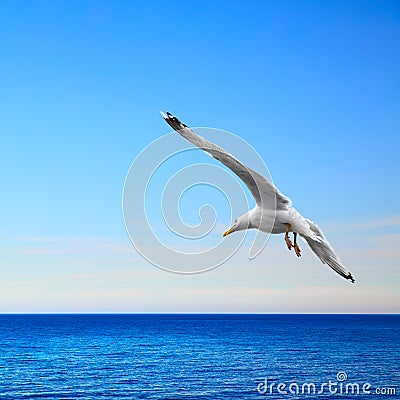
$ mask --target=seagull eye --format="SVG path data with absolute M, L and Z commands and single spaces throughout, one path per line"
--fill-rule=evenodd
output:
M 237 219 L 235 219 L 234 223 L 237 223 Z

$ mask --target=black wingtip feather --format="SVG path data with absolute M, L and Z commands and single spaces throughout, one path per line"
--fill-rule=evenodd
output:
M 351 281 L 353 283 L 355 283 L 355 280 L 351 273 L 349 273 L 349 276 L 348 274 L 347 279 Z
M 177 117 L 173 116 L 170 112 L 166 112 L 166 116 L 165 114 L 161 112 L 162 115 L 165 120 L 174 130 L 178 131 L 185 128 L 188 128 L 188 126 L 181 122 Z

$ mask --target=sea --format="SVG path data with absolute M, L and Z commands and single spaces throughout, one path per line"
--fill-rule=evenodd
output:
M 227 399 L 400 399 L 400 315 L 319 315 L 179 314 L 73 314 L 47 315 L 0 315 L 0 399 Z

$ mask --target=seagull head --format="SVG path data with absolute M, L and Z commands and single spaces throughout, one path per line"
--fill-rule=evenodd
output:
M 230 234 L 237 231 L 245 230 L 249 228 L 249 217 L 247 212 L 246 214 L 236 219 L 235 220 L 233 224 L 228 230 L 223 233 L 223 237 L 225 237 Z

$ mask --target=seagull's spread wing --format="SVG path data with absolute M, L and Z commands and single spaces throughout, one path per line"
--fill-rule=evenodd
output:
M 221 162 L 228 168 L 234 172 L 245 184 L 252 194 L 256 201 L 257 205 L 265 209 L 272 209 L 283 210 L 288 208 L 292 205 L 290 199 L 280 193 L 278 189 L 268 180 L 257 172 L 246 166 L 223 149 L 215 144 L 196 134 L 177 118 L 169 113 L 165 114 L 161 112 L 163 117 L 169 125 L 183 137 L 194 145 L 209 153 L 213 157 Z
M 322 262 L 330 267 L 336 272 L 343 277 L 350 280 L 354 283 L 355 281 L 351 273 L 345 268 L 325 237 L 322 231 L 316 224 L 311 221 L 307 219 L 306 221 L 309 225 L 312 231 L 317 235 L 318 241 L 313 238 L 302 235 L 315 254 L 319 257 Z

